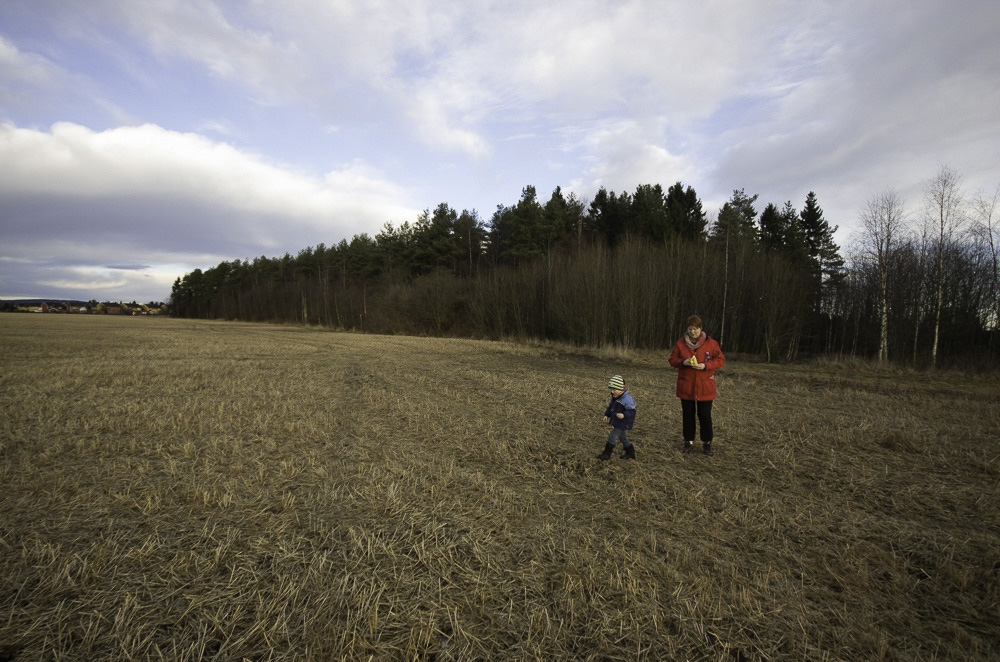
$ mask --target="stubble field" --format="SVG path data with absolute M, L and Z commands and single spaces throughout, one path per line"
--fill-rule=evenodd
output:
M 665 353 L 584 351 L 552 346 L 340 334 L 304 328 L 168 319 L 3 314 L 0 330 L 0 660 L 784 660 L 968 660 L 1000 657 L 1000 383 L 994 378 L 882 370 L 860 363 L 775 366 L 731 360 L 719 376 L 715 457 L 679 454 L 680 410 Z M 607 378 L 622 373 L 638 403 L 635 462 L 595 460 L 606 436 Z

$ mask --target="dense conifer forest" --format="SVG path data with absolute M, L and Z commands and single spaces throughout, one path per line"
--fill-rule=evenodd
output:
M 726 351 L 781 361 L 821 354 L 878 359 L 908 365 L 999 365 L 996 198 L 959 205 L 945 194 L 956 192 L 953 172 L 944 167 L 929 183 L 922 214 L 907 215 L 896 192 L 874 194 L 860 213 L 863 229 L 847 251 L 838 246 L 815 193 L 810 192 L 799 209 L 791 202 L 761 205 L 757 197 L 736 189 L 711 222 L 694 189 L 679 182 L 665 190 L 659 185 L 640 185 L 632 193 L 600 189 L 589 204 L 556 188 L 544 201 L 527 185 L 515 205 L 499 205 L 488 221 L 470 210 L 457 211 L 444 202 L 397 227 L 388 222 L 374 238 L 364 233 L 330 246 L 322 244 L 281 256 L 229 261 L 184 275 L 172 286 L 171 311 L 174 316 L 319 325 L 337 329 L 377 333 L 545 340 L 592 346 L 666 348 L 675 341 L 687 316 L 696 312 Z

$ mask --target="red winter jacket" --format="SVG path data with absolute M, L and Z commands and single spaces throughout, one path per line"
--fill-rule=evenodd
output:
M 669 364 L 678 370 L 676 393 L 677 397 L 686 400 L 704 401 L 715 400 L 717 391 L 714 371 L 722 367 L 725 362 L 725 358 L 717 342 L 708 336 L 704 336 L 696 350 L 688 347 L 683 337 L 677 341 L 669 358 Z M 697 353 L 698 362 L 706 365 L 704 370 L 693 368 L 685 362 Z

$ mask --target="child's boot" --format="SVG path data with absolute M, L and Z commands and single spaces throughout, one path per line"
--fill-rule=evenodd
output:
M 634 444 L 632 444 L 624 449 L 624 453 L 620 455 L 620 459 L 636 459 Z
M 615 446 L 609 443 L 607 443 L 602 453 L 596 456 L 599 459 L 603 460 L 607 460 L 611 458 L 611 454 Z

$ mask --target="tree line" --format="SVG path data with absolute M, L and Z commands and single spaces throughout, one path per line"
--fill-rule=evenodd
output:
M 862 230 L 843 254 L 814 192 L 808 194 L 799 209 L 790 201 L 758 207 L 758 197 L 736 189 L 711 221 L 694 189 L 679 182 L 668 188 L 647 184 L 619 193 L 601 188 L 589 203 L 556 188 L 544 202 L 530 185 L 512 206 L 499 205 L 487 221 L 474 210 L 457 211 L 444 202 L 397 226 L 388 223 L 373 237 L 363 233 L 332 246 L 320 245 L 278 257 L 227 261 L 209 269 L 192 271 L 174 282 L 170 308 L 174 316 L 312 324 L 338 329 L 380 333 L 553 340 L 581 345 L 666 348 L 675 341 L 687 316 L 696 312 L 728 352 L 760 355 L 773 361 L 823 353 L 925 365 L 963 362 L 974 356 L 978 365 L 997 365 L 998 299 L 996 197 L 962 200 L 957 175 L 946 168 L 926 184 L 927 195 L 916 215 L 909 214 L 895 191 L 874 194 L 860 215 Z M 934 196 L 944 172 L 952 177 L 949 196 Z

